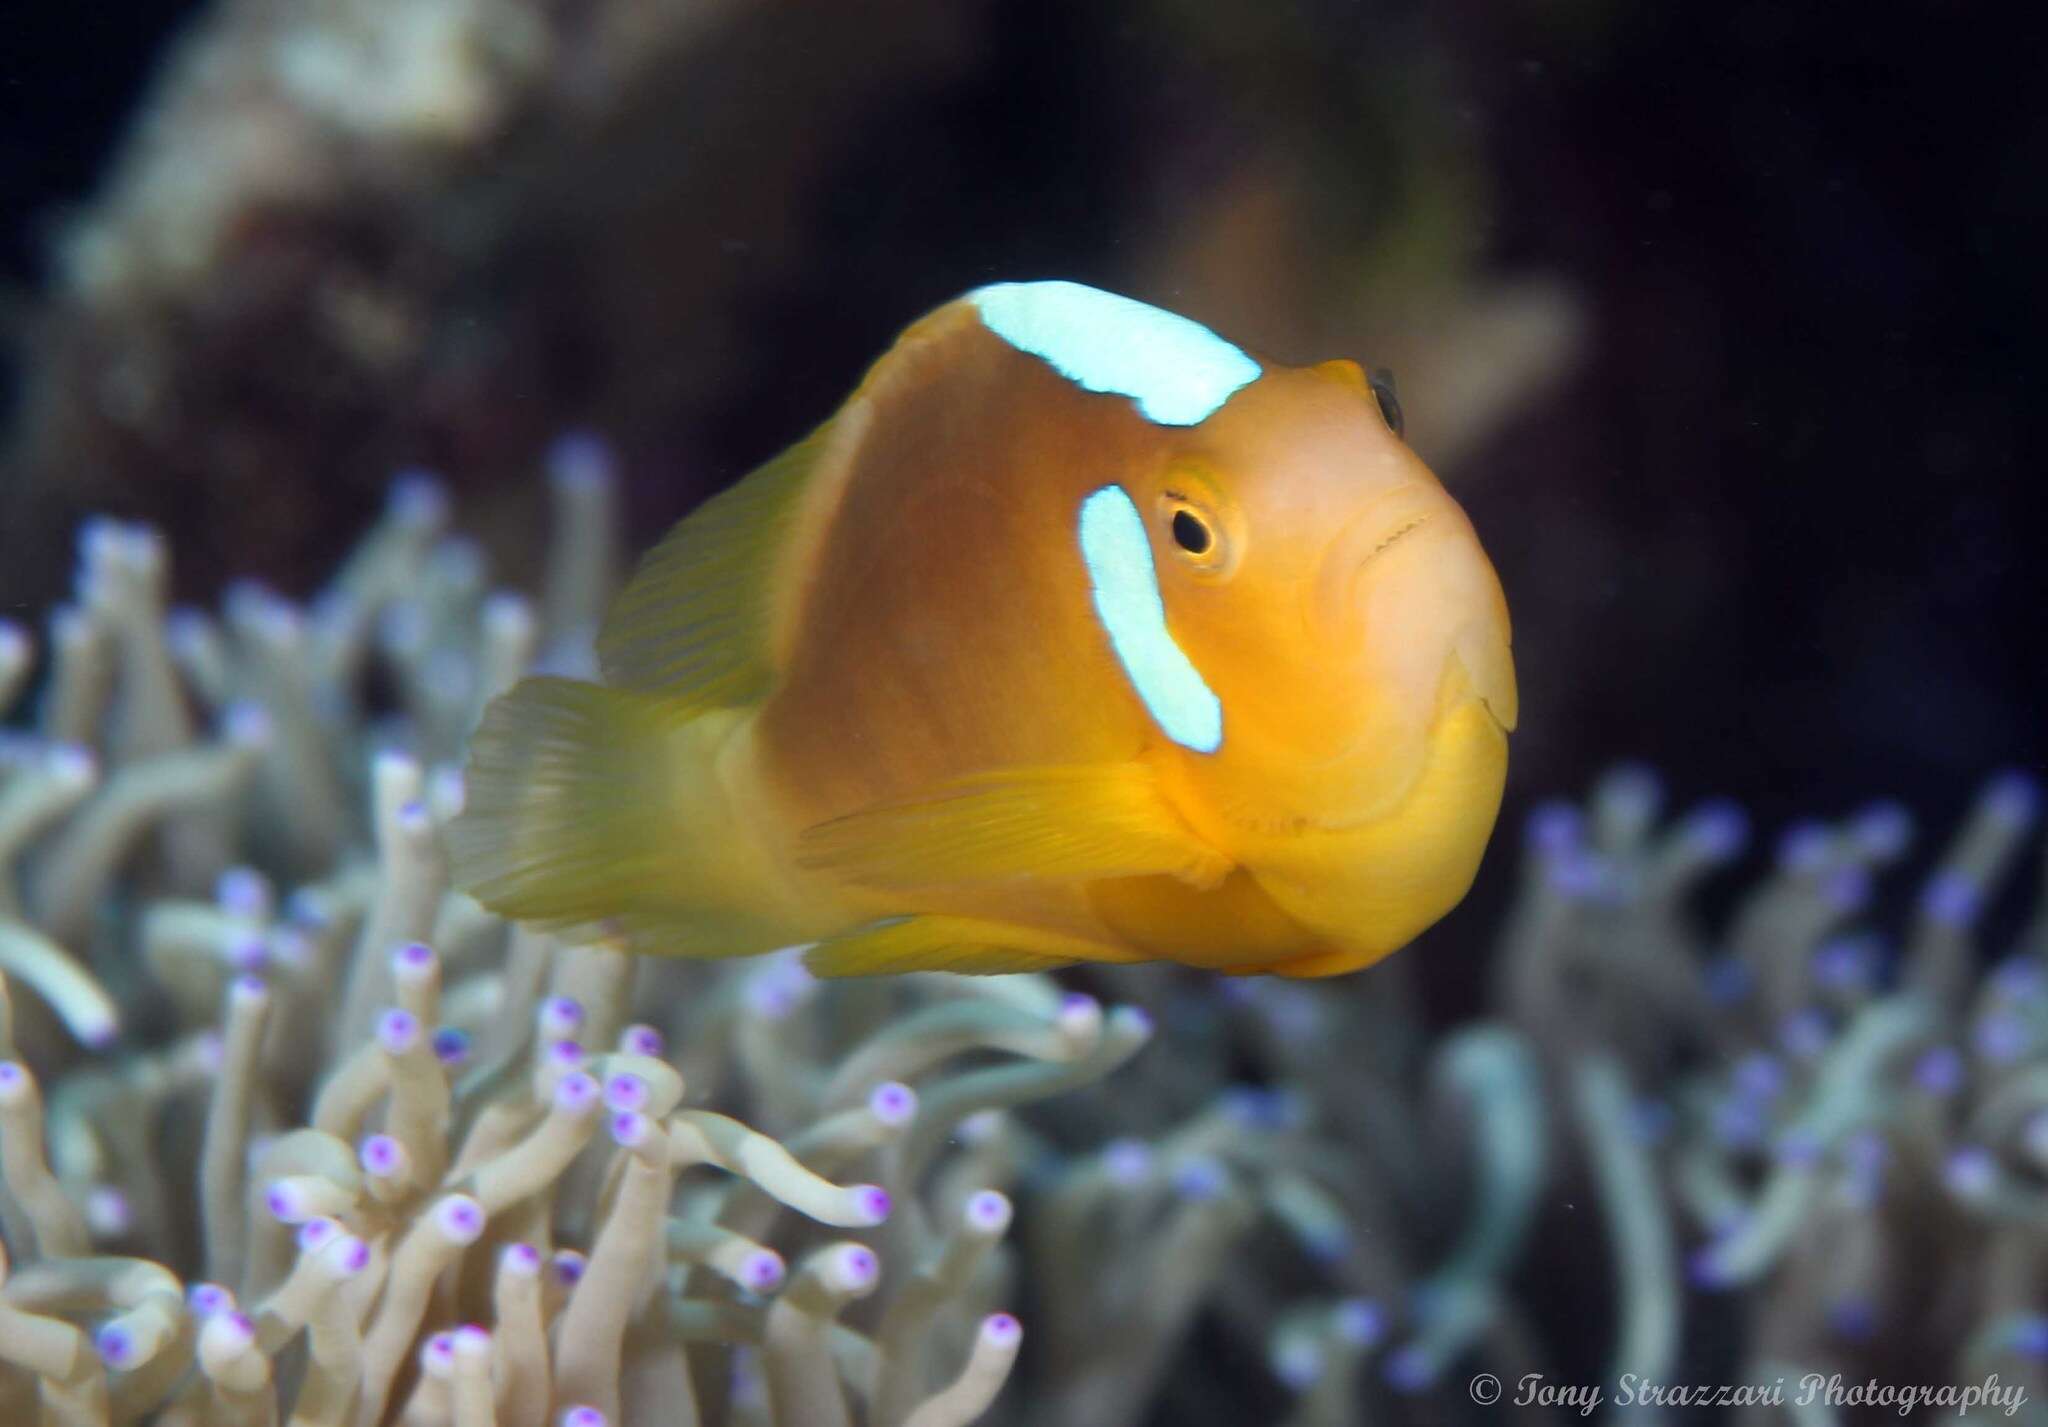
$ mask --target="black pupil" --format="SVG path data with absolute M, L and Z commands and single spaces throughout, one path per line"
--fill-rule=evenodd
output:
M 1377 369 L 1370 374 L 1369 382 L 1386 425 L 1398 437 L 1404 436 L 1404 420 L 1392 373 L 1384 369 Z
M 1193 554 L 1202 554 L 1209 549 L 1211 542 L 1210 532 L 1204 522 L 1191 512 L 1183 510 L 1176 513 L 1173 518 L 1172 527 L 1175 539 L 1182 548 Z

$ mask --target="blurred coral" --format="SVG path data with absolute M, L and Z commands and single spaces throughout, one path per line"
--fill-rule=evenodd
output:
M 2007 956 L 1981 971 L 1980 933 L 2037 815 L 2038 790 L 2017 774 L 1994 781 L 1924 883 L 1897 949 L 1864 926 L 1914 827 L 1894 805 L 1792 829 L 1718 932 L 1703 931 L 1689 900 L 1748 840 L 1740 809 L 1711 802 L 1664 826 L 1658 780 L 1633 768 L 1531 818 L 1522 889 L 1495 955 L 1494 1015 L 1437 1038 L 1410 984 L 1417 952 L 1336 984 L 1200 978 L 1100 967 L 1087 996 L 1029 976 L 818 984 L 787 956 L 723 966 L 651 962 L 511 930 L 447 887 L 440 832 L 463 798 L 454 762 L 481 702 L 531 664 L 577 670 L 614 574 L 616 473 L 603 443 L 578 435 L 553 450 L 554 547 L 538 599 L 495 590 L 433 477 L 409 474 L 337 578 L 304 607 L 250 582 L 231 586 L 220 614 L 164 609 L 167 548 L 150 530 L 101 520 L 83 530 L 75 601 L 53 612 L 41 671 L 28 630 L 0 623 L 0 700 L 36 688 L 35 715 L 0 743 L 0 1233 L 0 1420 L 420 1423 L 667 1421 L 941 1427 L 993 1413 L 1040 1427 L 1283 1419 L 1303 1427 L 1454 1410 L 1474 1367 L 1513 1381 L 1763 1382 L 1812 1374 L 2048 1391 L 2048 1321 L 2041 1313 L 2048 1144 L 2048 923 L 2037 909 Z M 1011 1306 L 1036 1327 L 1017 1393 L 996 1401 L 1024 1337 Z
M 818 1425 L 852 1421 L 946 1427 L 980 1416 L 1009 1374 L 1023 1331 L 1006 1311 L 1016 1263 L 1004 1240 L 1017 1161 L 994 1153 L 1007 1111 L 1106 1075 L 1149 1038 L 1145 1015 L 1027 979 L 979 985 L 936 978 L 827 996 L 787 957 L 721 968 L 639 963 L 603 946 L 561 947 L 509 930 L 448 886 L 440 839 L 463 794 L 452 760 L 481 701 L 537 659 L 577 667 L 612 577 L 613 473 L 601 444 L 575 437 L 556 449 L 556 551 L 539 605 L 488 590 L 479 553 L 445 531 L 449 502 L 431 477 L 402 478 L 383 521 L 309 607 L 248 583 L 231 589 L 221 616 L 163 609 L 166 549 L 150 530 L 101 520 L 82 534 L 76 603 L 56 612 L 35 723 L 6 735 L 0 815 L 0 1420 L 337 1423 L 746 1422 Z M 14 699 L 34 665 L 28 632 L 0 624 L 0 695 Z M 397 711 L 373 717 L 372 684 Z

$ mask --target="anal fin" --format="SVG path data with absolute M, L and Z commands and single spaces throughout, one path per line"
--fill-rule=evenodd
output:
M 919 915 L 882 920 L 818 944 L 805 955 L 806 966 L 819 977 L 847 977 L 923 971 L 945 971 L 974 976 L 1049 971 L 1083 960 L 1119 960 L 1127 958 L 1093 944 L 1009 924 L 941 915 Z

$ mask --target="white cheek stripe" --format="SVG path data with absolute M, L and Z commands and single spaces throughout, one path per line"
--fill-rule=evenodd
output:
M 1071 282 L 1041 281 L 988 285 L 969 294 L 987 327 L 1014 347 L 1047 362 L 1069 380 L 1087 390 L 1133 398 L 1144 418 L 1161 425 L 1190 426 L 1204 421 L 1236 391 L 1260 376 L 1261 366 L 1246 353 L 1197 322 L 1138 301 Z
M 1222 705 L 1168 631 L 1163 601 L 1143 520 L 1132 499 L 1120 486 L 1110 485 L 1091 493 L 1081 505 L 1078 538 L 1090 578 L 1094 607 L 1115 653 L 1149 713 L 1167 735 L 1181 745 L 1202 753 L 1213 753 L 1222 745 Z

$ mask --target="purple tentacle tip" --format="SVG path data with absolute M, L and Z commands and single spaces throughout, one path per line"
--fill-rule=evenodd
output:
M 982 1190 L 969 1197 L 964 1206 L 963 1219 L 967 1225 L 983 1233 L 999 1234 L 1007 1228 L 1013 1215 L 1013 1206 L 1006 1196 L 995 1190 Z
M 874 1281 L 879 1274 L 880 1264 L 876 1254 L 864 1246 L 851 1246 L 841 1256 L 841 1265 L 849 1279 L 856 1285 L 864 1285 Z
M 1365 1298 L 1349 1298 L 1337 1303 L 1332 1320 L 1333 1328 L 1339 1336 L 1355 1346 L 1366 1347 L 1374 1345 L 1383 1338 L 1387 1326 L 1386 1315 L 1377 1303 Z
M 619 1112 L 636 1112 L 644 1109 L 650 1098 L 650 1086 L 642 1077 L 626 1072 L 618 1072 L 609 1077 L 604 1085 L 604 1100 L 607 1108 Z
M 1818 1163 L 1823 1153 L 1823 1146 L 1820 1140 L 1811 1133 L 1802 1131 L 1789 1131 L 1779 1137 L 1774 1147 L 1776 1157 L 1780 1164 L 1795 1168 L 1808 1168 Z
M 1769 1101 L 1776 1098 L 1785 1086 L 1785 1072 L 1777 1058 L 1765 1053 L 1757 1052 L 1745 1056 L 1734 1068 L 1733 1085 L 1737 1092 L 1746 1098 L 1759 1101 Z
M 1962 1055 L 1952 1047 L 1938 1046 L 1925 1052 L 1915 1064 L 1913 1075 L 1916 1085 L 1927 1093 L 1946 1096 L 1961 1090 L 1965 1080 L 1965 1065 Z
M 1750 821 L 1744 809 L 1731 800 L 1715 799 L 1701 805 L 1688 816 L 1682 834 L 1699 854 L 1713 861 L 1725 861 L 1737 856 L 1747 847 L 1750 835 Z
M 232 1292 L 222 1285 L 209 1282 L 200 1282 L 189 1286 L 186 1297 L 188 1305 L 196 1315 L 206 1318 L 232 1307 L 235 1301 Z
M 1815 875 L 1825 867 L 1829 859 L 1829 834 L 1826 828 L 1815 822 L 1801 822 L 1788 827 L 1780 836 L 1776 849 L 1776 859 L 1781 870 L 1792 875 Z
M 390 1008 L 382 1013 L 377 1021 L 376 1036 L 379 1044 L 387 1053 L 395 1055 L 406 1053 L 417 1044 L 421 1030 L 419 1020 L 409 1012 L 399 1008 Z
M 1943 1169 L 1943 1181 L 1952 1193 L 1964 1199 L 1980 1199 L 1994 1192 L 1998 1179 L 1998 1165 L 1993 1153 L 1979 1146 L 1966 1146 L 1949 1154 Z
M 1870 937 L 1846 936 L 1834 939 L 1824 944 L 1814 953 L 1812 965 L 1815 981 L 1831 989 L 1846 991 L 1866 989 L 1873 981 L 1879 959 L 1878 947 Z
M 1418 1346 L 1410 1345 L 1397 1350 L 1387 1357 L 1383 1371 L 1385 1379 L 1394 1390 L 1405 1395 L 1412 1395 L 1425 1390 L 1434 1383 L 1436 1371 L 1428 1354 Z
M 1865 1298 L 1852 1297 L 1838 1300 L 1829 1308 L 1827 1316 L 1830 1327 L 1837 1336 L 1847 1341 L 1860 1343 L 1869 1341 L 1876 1333 L 1878 1326 L 1878 1315 L 1875 1305 Z
M 615 476 L 616 456 L 609 442 L 596 433 L 588 431 L 572 431 L 559 436 L 550 446 L 544 459 L 550 480 L 559 488 L 567 490 L 596 488 L 609 484 Z
M 1754 1102 L 1736 1099 L 1722 1102 L 1714 1110 L 1714 1130 L 1723 1144 L 1732 1148 L 1749 1148 L 1762 1142 L 1766 1126 L 1764 1115 Z
M 500 1265 L 503 1270 L 521 1276 L 533 1276 L 539 1273 L 543 1265 L 542 1255 L 532 1244 L 516 1242 L 506 1246 L 500 1257 Z
M 1625 805 L 1627 811 L 1646 816 L 1654 813 L 1663 796 L 1663 781 L 1659 774 L 1646 763 L 1627 762 L 1613 766 L 1602 780 L 1601 794 L 1604 800 Z
M 486 1217 L 481 1205 L 475 1200 L 465 1195 L 448 1195 L 436 1205 L 433 1214 L 435 1224 L 447 1238 L 465 1244 L 473 1242 L 484 1230 Z
M 1062 997 L 1055 1015 L 1055 1024 L 1068 1035 L 1091 1034 L 1100 1023 L 1102 1014 L 1101 1003 L 1094 997 L 1080 993 L 1068 993 Z
M 1732 1281 L 1726 1267 L 1722 1262 L 1718 1245 L 1710 1244 L 1699 1249 L 1689 1256 L 1687 1263 L 1687 1277 L 1695 1286 L 1705 1290 L 1718 1290 L 1727 1288 Z
M 415 942 L 400 946 L 392 954 L 391 963 L 394 974 L 402 978 L 422 976 L 436 966 L 436 955 L 430 947 L 422 943 Z
M 1205 1155 L 1193 1155 L 1184 1160 L 1174 1169 L 1171 1182 L 1174 1190 L 1179 1196 L 1189 1201 L 1204 1202 L 1220 1197 L 1230 1185 L 1229 1175 L 1222 1163 L 1213 1157 Z
M 393 476 L 387 499 L 387 513 L 396 521 L 411 526 L 438 526 L 448 517 L 449 497 L 446 487 L 436 474 L 421 468 L 408 468 Z
M 780 1255 L 771 1250 L 764 1249 L 747 1254 L 741 1268 L 740 1277 L 745 1286 L 754 1292 L 763 1293 L 770 1292 L 782 1283 L 786 1274 L 786 1264 Z
M 98 777 L 98 758 L 92 750 L 78 745 L 64 744 L 50 748 L 45 758 L 45 771 L 60 783 L 76 788 L 91 785 Z
M 584 1011 L 581 1003 L 571 997 L 557 996 L 544 1001 L 539 1013 L 540 1028 L 544 1039 L 561 1040 L 574 1035 L 584 1023 Z
M 596 1109 L 602 1102 L 602 1093 L 594 1077 L 581 1070 L 575 1070 L 564 1077 L 555 1089 L 554 1103 L 557 1108 L 569 1114 L 581 1115 Z
M 628 1110 L 615 1113 L 611 1119 L 610 1132 L 615 1142 L 626 1148 L 637 1148 L 647 1143 L 655 1132 L 655 1123 L 650 1117 L 635 1111 Z
M 99 1355 L 106 1366 L 119 1370 L 134 1367 L 137 1344 L 133 1335 L 125 1326 L 118 1323 L 108 1323 L 100 1328 L 95 1337 L 95 1345 Z
M 869 1226 L 878 1225 L 887 1220 L 893 1208 L 893 1202 L 888 1192 L 879 1186 L 868 1184 L 849 1187 L 855 1208 L 855 1215 L 861 1225 Z
M 87 1018 L 82 1018 L 73 1028 L 82 1044 L 89 1050 L 102 1050 L 111 1046 L 121 1033 L 118 1020 L 94 1014 Z
M 665 1040 L 661 1033 L 652 1026 L 640 1024 L 627 1027 L 621 1034 L 619 1048 L 624 1053 L 659 1059 L 665 1052 Z
M 2011 1344 L 2014 1352 L 2022 1356 L 2035 1359 L 2048 1359 L 2048 1314 L 2032 1313 L 2022 1315 L 2012 1328 Z
M 1149 1173 L 1153 1164 L 1154 1152 L 1148 1143 L 1134 1137 L 1124 1137 L 1110 1142 L 1102 1150 L 1102 1165 L 1105 1175 L 1112 1183 L 1122 1187 L 1130 1187 L 1142 1182 Z
M 1920 902 L 1920 913 L 1929 920 L 1947 928 L 1962 929 L 1973 924 L 1982 908 L 1983 898 L 1981 890 L 1973 879 L 1959 872 L 1944 870 L 1930 877 L 1923 890 Z
M 85 1215 L 88 1227 L 95 1236 L 105 1238 L 117 1237 L 127 1233 L 134 1225 L 133 1208 L 126 1194 L 116 1186 L 109 1184 L 96 1184 L 88 1191 L 85 1204 Z
M 2023 827 L 2032 822 L 2038 813 L 2042 796 L 2040 783 L 2025 771 L 2009 770 L 1996 776 L 1983 792 L 1982 803 L 1985 812 L 2009 826 Z
M 1850 865 L 1835 868 L 1826 873 L 1821 884 L 1822 896 L 1831 908 L 1842 914 L 1852 913 L 1862 908 L 1868 901 L 1871 891 L 1871 878 L 1869 872 L 1861 866 Z
M 2029 955 L 2014 955 L 2005 958 L 1994 967 L 1991 976 L 1991 985 L 1998 995 L 2010 999 L 2025 999 L 2040 996 L 2048 984 L 2041 962 Z
M 1850 836 L 1865 856 L 1880 862 L 1890 862 L 1903 855 L 1912 844 L 1915 831 L 1912 817 L 1903 806 L 1889 801 L 1872 804 L 1854 816 L 1850 828 Z
M 1560 896 L 1576 901 L 1591 901 L 1599 899 L 1608 889 L 1610 881 L 1608 867 L 1604 859 L 1582 849 L 1572 849 L 1553 856 L 1547 862 L 1546 881 L 1550 888 Z
M 564 1286 L 572 1286 L 579 1282 L 587 1269 L 587 1257 L 576 1250 L 558 1250 L 549 1261 L 556 1281 Z
M 1021 1338 L 1023 1326 L 1015 1316 L 1005 1311 L 989 1315 L 983 1322 L 980 1335 L 992 1346 L 1005 1348 L 1015 1345 Z
M 224 870 L 216 880 L 215 896 L 217 905 L 224 911 L 236 916 L 259 917 L 266 913 L 270 905 L 271 891 L 268 879 L 255 869 L 237 865 Z
M 460 1066 L 468 1061 L 471 1048 L 471 1041 L 468 1033 L 457 1027 L 444 1026 L 436 1029 L 431 1039 L 431 1045 L 437 1059 L 443 1064 L 449 1066 Z
M 258 935 L 238 938 L 227 947 L 223 958 L 229 966 L 239 973 L 250 974 L 261 970 L 271 959 L 271 948 L 265 936 Z
M 608 1420 L 603 1412 L 594 1407 L 586 1406 L 572 1406 L 564 1411 L 559 1419 L 559 1427 L 608 1427 Z
M 1540 804 L 1530 813 L 1525 828 L 1525 841 L 1538 854 L 1547 858 L 1555 858 L 1577 850 L 1581 846 L 1583 818 L 1578 808 L 1564 801 L 1553 801 Z
M 870 1094 L 868 1102 L 870 1111 L 881 1124 L 893 1127 L 900 1127 L 909 1123 L 915 1114 L 918 1102 L 915 1092 L 907 1085 L 891 1081 L 877 1086 Z
M 2031 1046 L 2032 1038 L 2026 1020 L 2010 1013 L 1995 1012 L 1984 1015 L 1978 1022 L 1973 1033 L 1973 1046 L 1980 1058 L 1996 1064 L 2008 1064 L 2023 1057 Z
M 300 1250 L 308 1252 L 317 1250 L 340 1232 L 341 1226 L 334 1219 L 323 1216 L 306 1220 L 300 1227 L 297 1234 L 297 1243 Z
M 332 1261 L 343 1273 L 352 1276 L 360 1273 L 370 1264 L 371 1250 L 367 1242 L 355 1235 L 344 1235 L 328 1245 L 325 1251 Z
M 394 1136 L 379 1133 L 368 1137 L 359 1150 L 359 1161 L 364 1171 L 377 1176 L 388 1176 L 398 1171 L 406 1161 L 407 1156 L 402 1144 Z
M 1799 1060 L 1812 1060 L 1828 1048 L 1832 1034 L 1832 1022 L 1827 1013 L 1810 1007 L 1787 1018 L 1780 1028 L 1779 1040 L 1786 1053 Z

